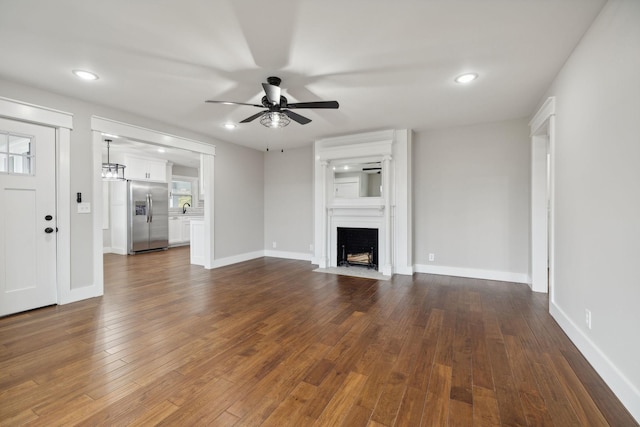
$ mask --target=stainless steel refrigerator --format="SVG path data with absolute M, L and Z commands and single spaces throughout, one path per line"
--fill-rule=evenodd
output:
M 129 180 L 127 184 L 128 200 L 128 253 L 133 254 L 143 251 L 155 250 L 168 248 L 168 184 L 142 181 L 135 181 Z

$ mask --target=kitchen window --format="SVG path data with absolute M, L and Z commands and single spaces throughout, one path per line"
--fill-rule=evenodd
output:
M 182 208 L 187 202 L 190 207 L 194 208 L 198 206 L 197 193 L 197 177 L 184 177 L 174 176 L 171 183 L 171 187 L 169 197 L 169 208 Z

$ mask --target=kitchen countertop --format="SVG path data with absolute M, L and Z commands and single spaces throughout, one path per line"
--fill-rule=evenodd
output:
M 179 219 L 183 218 L 192 219 L 202 219 L 204 218 L 202 214 L 196 214 L 192 215 L 186 214 L 171 214 L 171 212 L 169 215 L 169 219 Z

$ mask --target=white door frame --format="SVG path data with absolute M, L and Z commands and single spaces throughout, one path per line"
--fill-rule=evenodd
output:
M 204 213 L 205 234 L 204 238 L 205 250 L 205 269 L 213 268 L 214 254 L 214 214 L 213 198 L 215 155 L 215 146 L 210 144 L 173 135 L 97 116 L 91 116 L 91 128 L 93 132 L 93 194 L 94 206 L 93 239 L 94 277 L 103 291 L 104 286 L 103 257 L 103 224 L 102 217 L 103 187 L 101 173 L 103 138 L 103 134 L 116 135 L 130 140 L 173 148 L 185 149 L 203 154 L 203 175 L 205 180 L 204 193 L 205 204 Z
M 56 272 L 57 304 L 63 304 L 83 299 L 85 295 L 80 295 L 75 291 L 71 289 L 70 240 L 70 151 L 71 131 L 73 127 L 73 114 L 16 100 L 0 97 L 0 117 L 18 121 L 27 122 L 50 127 L 55 129 L 56 157 L 56 224 L 58 228 L 56 255 Z
M 549 292 L 553 302 L 554 262 L 554 181 L 555 119 L 555 97 L 549 97 L 535 115 L 529 124 L 531 140 L 531 198 L 530 239 L 530 273 L 532 290 L 538 292 Z

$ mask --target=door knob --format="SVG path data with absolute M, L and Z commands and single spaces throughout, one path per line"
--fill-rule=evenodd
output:
M 44 229 L 45 233 L 49 234 L 53 232 L 55 230 L 53 229 L 54 228 L 48 227 Z

